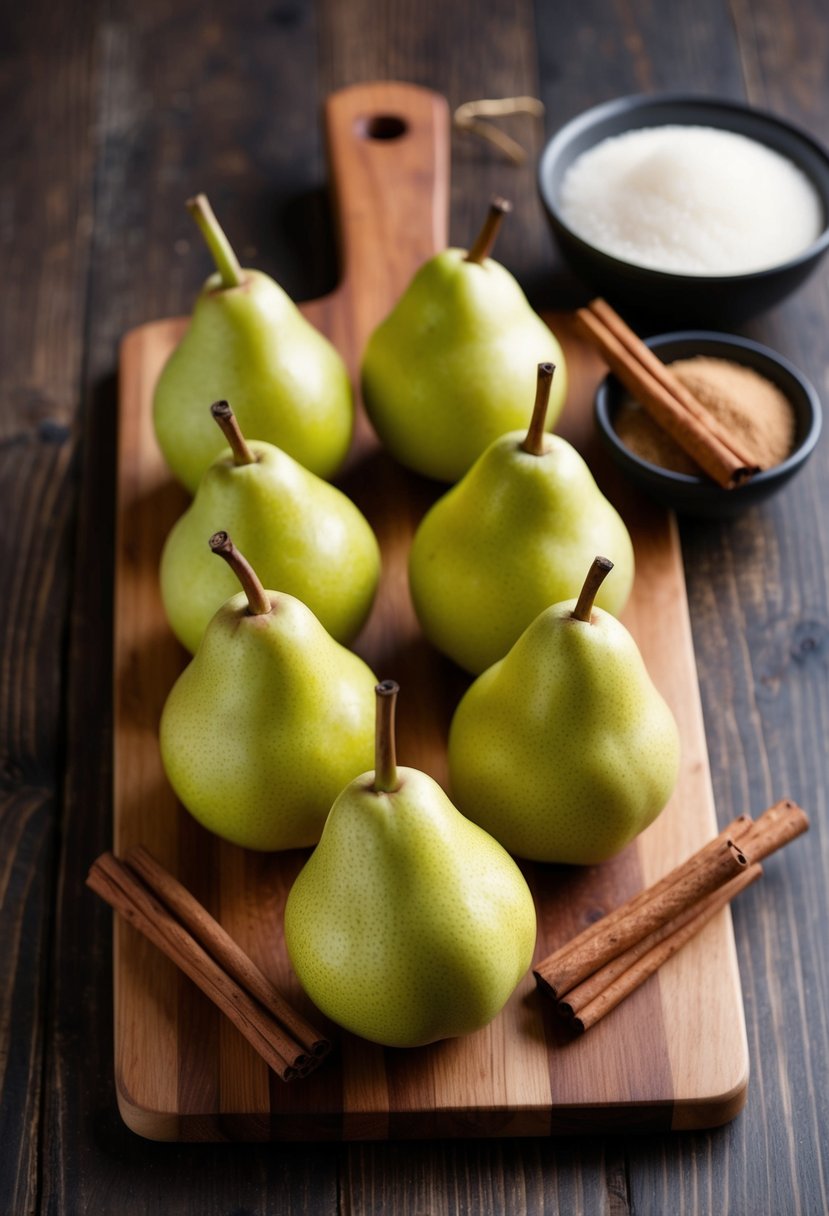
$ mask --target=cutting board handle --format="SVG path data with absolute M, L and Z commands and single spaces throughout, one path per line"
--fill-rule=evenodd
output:
M 354 85 L 329 95 L 325 108 L 325 127 L 331 183 L 340 244 L 342 276 L 339 292 L 349 297 L 353 309 L 352 320 L 360 345 L 397 300 L 401 288 L 427 258 L 447 245 L 448 230 L 450 122 L 447 101 L 437 93 L 407 83 L 381 82 Z M 351 288 L 359 273 L 359 293 Z

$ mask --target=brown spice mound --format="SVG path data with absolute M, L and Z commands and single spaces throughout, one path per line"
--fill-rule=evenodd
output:
M 672 362 L 671 370 L 710 413 L 735 435 L 739 435 L 745 447 L 754 454 L 756 463 L 761 468 L 769 468 L 783 461 L 791 453 L 795 436 L 794 414 L 790 402 L 778 387 L 752 369 L 728 360 L 703 356 Z M 625 398 L 615 420 L 615 429 L 623 443 L 638 456 L 665 469 L 691 475 L 701 475 L 700 468 L 650 417 L 632 398 Z

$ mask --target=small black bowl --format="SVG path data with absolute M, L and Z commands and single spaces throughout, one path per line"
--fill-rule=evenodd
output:
M 760 472 L 739 488 L 726 490 L 705 476 L 693 476 L 664 469 L 639 457 L 623 444 L 614 428 L 615 416 L 628 392 L 612 374 L 602 381 L 595 396 L 594 411 L 599 434 L 612 459 L 625 474 L 652 498 L 686 516 L 721 518 L 733 516 L 777 491 L 803 466 L 815 447 L 821 430 L 822 414 L 820 401 L 814 387 L 789 361 L 763 345 L 741 337 L 704 331 L 683 331 L 646 339 L 646 344 L 666 363 L 699 355 L 721 358 L 750 367 L 778 387 L 789 400 L 795 415 L 795 439 L 793 451 L 781 464 Z
M 545 145 L 538 167 L 538 186 L 552 231 L 567 262 L 583 283 L 617 303 L 629 305 L 687 324 L 737 324 L 767 309 L 794 291 L 814 270 L 829 246 L 829 154 L 802 130 L 770 114 L 736 102 L 696 96 L 659 94 L 624 97 L 592 108 L 571 120 Z M 577 235 L 564 220 L 559 208 L 560 189 L 565 173 L 578 156 L 607 138 L 633 130 L 672 124 L 713 127 L 741 134 L 787 157 L 805 174 L 817 191 L 823 207 L 823 229 L 814 243 L 794 258 L 767 269 L 744 274 L 694 275 L 659 271 L 633 264 L 601 251 Z

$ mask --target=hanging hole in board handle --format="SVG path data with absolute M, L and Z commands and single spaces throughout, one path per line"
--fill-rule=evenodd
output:
M 408 130 L 408 123 L 403 119 L 395 115 L 377 114 L 357 119 L 356 130 L 359 137 L 367 140 L 384 141 L 396 140 L 406 134 Z

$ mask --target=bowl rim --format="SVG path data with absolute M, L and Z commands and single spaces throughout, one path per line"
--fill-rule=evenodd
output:
M 794 123 L 767 110 L 744 102 L 702 94 L 665 92 L 630 94 L 605 101 L 573 116 L 546 142 L 539 157 L 536 176 L 538 192 L 553 222 L 564 231 L 570 240 L 592 256 L 598 255 L 607 260 L 616 273 L 627 273 L 633 270 L 656 284 L 671 281 L 682 285 L 701 284 L 709 286 L 751 284 L 798 268 L 822 255 L 829 247 L 829 189 L 824 190 L 811 174 L 798 165 L 815 190 L 822 204 L 824 220 L 821 232 L 809 246 L 789 259 L 758 270 L 728 274 L 700 274 L 660 270 L 618 257 L 592 244 L 576 233 L 564 219 L 548 185 L 549 167 L 576 136 L 611 115 L 666 106 L 694 106 L 746 115 L 784 131 L 796 141 L 806 146 L 813 155 L 824 163 L 829 178 L 829 151 L 812 135 Z M 664 121 L 654 125 L 670 125 Z
M 822 408 L 819 396 L 813 384 L 791 361 L 771 348 L 755 340 L 723 332 L 693 329 L 685 329 L 652 336 L 642 340 L 656 352 L 660 347 L 682 342 L 715 344 L 721 347 L 751 352 L 765 362 L 781 369 L 800 390 L 808 404 L 810 412 L 809 425 L 801 441 L 784 461 L 754 475 L 746 485 L 746 489 L 764 485 L 786 476 L 804 462 L 816 445 L 822 429 Z M 657 479 L 664 485 L 709 494 L 721 489 L 705 477 L 666 469 L 649 461 L 635 453 L 622 442 L 611 422 L 609 412 L 609 397 L 613 381 L 623 388 L 615 375 L 610 371 L 598 384 L 594 397 L 594 412 L 599 428 L 614 448 L 629 466 L 648 474 L 652 481 Z

